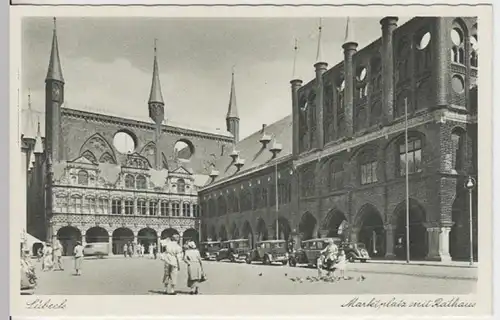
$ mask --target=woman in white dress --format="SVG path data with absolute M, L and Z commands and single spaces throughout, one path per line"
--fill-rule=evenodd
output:
M 346 279 L 345 275 L 345 271 L 347 263 L 346 255 L 345 254 L 344 250 L 339 250 L 339 252 L 335 266 L 336 269 L 339 273 L 340 278 Z
M 43 271 L 48 271 L 52 269 L 53 265 L 53 261 L 52 257 L 53 251 L 51 246 L 48 242 L 45 247 L 44 252 L 43 264 L 42 267 Z
M 184 261 L 187 265 L 188 272 L 188 276 L 187 285 L 191 290 L 190 294 L 199 294 L 199 283 L 204 281 L 204 275 L 202 261 L 200 253 L 196 246 L 195 242 L 191 241 L 187 243 L 187 248 L 184 253 Z

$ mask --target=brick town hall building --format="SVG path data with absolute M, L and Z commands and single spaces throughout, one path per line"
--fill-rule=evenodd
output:
M 405 257 L 406 221 L 405 163 L 408 162 L 409 179 L 410 250 L 413 259 L 443 260 L 468 258 L 469 248 L 468 192 L 463 186 L 468 175 L 477 176 L 477 105 L 478 43 L 476 18 L 446 17 L 416 17 L 397 28 L 398 17 L 386 17 L 381 20 L 381 37 L 359 51 L 348 20 L 346 39 L 343 45 L 344 60 L 330 68 L 321 54 L 321 39 L 312 79 L 306 83 L 298 79 L 291 79 L 291 115 L 258 131 L 235 144 L 233 151 L 217 160 L 210 183 L 199 191 L 202 214 L 202 237 L 215 239 L 246 238 L 251 240 L 293 237 L 297 240 L 346 234 L 350 240 L 364 242 L 373 257 Z M 475 250 L 477 254 L 477 194 L 473 194 L 473 230 Z M 405 157 L 405 100 L 408 111 L 408 161 Z
M 199 240 L 199 224 L 198 188 L 206 184 L 215 161 L 226 150 L 231 150 L 238 133 L 239 119 L 228 114 L 228 132 L 217 130 L 206 132 L 164 124 L 164 102 L 161 89 L 155 48 L 152 83 L 148 104 L 144 106 L 144 111 L 149 110 L 150 123 L 83 111 L 64 108 L 66 80 L 69 86 L 72 79 L 64 79 L 60 59 L 55 25 L 47 75 L 45 81 L 45 137 L 40 131 L 40 122 L 37 131 L 31 108 L 26 113 L 22 143 L 23 166 L 26 176 L 26 232 L 44 242 L 59 238 L 66 254 L 72 254 L 76 241 L 91 242 L 108 242 L 114 254 L 122 253 L 124 242 L 142 242 L 146 247 L 173 233 L 178 233 L 184 238 Z M 121 136 L 129 140 L 131 147 L 128 151 L 118 150 L 113 141 Z M 179 150 L 174 147 L 180 143 L 185 147 Z

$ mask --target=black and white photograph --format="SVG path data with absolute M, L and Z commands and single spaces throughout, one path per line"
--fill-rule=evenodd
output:
M 472 302 L 457 297 L 478 295 L 480 277 L 489 278 L 491 239 L 481 238 L 485 221 L 491 221 L 491 204 L 481 201 L 490 169 L 481 165 L 479 151 L 492 145 L 482 145 L 478 114 L 492 107 L 479 102 L 480 66 L 488 68 L 483 45 L 489 25 L 483 25 L 477 15 L 412 15 L 412 10 L 361 15 L 322 15 L 320 10 L 308 16 L 246 17 L 104 16 L 100 16 L 57 13 L 20 17 L 19 64 L 17 75 L 18 151 L 20 165 L 16 244 L 20 246 L 21 272 L 19 294 L 34 307 L 46 303 L 43 296 L 112 296 L 149 296 L 167 302 L 171 296 L 252 295 L 328 295 L 351 296 L 335 303 L 357 305 L 364 295 L 441 295 L 448 308 L 471 307 Z

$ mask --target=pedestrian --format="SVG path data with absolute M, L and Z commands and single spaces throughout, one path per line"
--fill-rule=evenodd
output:
M 148 254 L 150 259 L 153 259 L 154 255 L 153 254 L 153 244 L 150 243 L 148 247 Z
M 60 270 L 61 271 L 65 270 L 64 269 L 62 265 L 62 246 L 59 240 L 57 238 L 54 243 L 53 254 L 53 259 L 54 271 Z
M 133 252 L 133 246 L 131 242 L 129 242 L 128 249 L 128 254 L 131 259 Z
M 338 253 L 338 249 L 337 244 L 336 246 L 334 242 L 331 238 L 327 240 L 327 247 L 324 248 L 321 252 L 321 253 L 323 257 L 323 267 L 328 270 L 327 276 L 331 276 Z
M 81 276 L 82 264 L 84 258 L 83 249 L 83 247 L 80 241 L 77 241 L 77 243 L 74 249 L 75 264 L 75 268 L 76 274 L 74 275 Z
M 347 265 L 347 261 L 346 256 L 344 250 L 340 249 L 339 252 L 335 266 L 335 269 L 338 270 L 340 278 L 347 279 L 345 275 L 345 270 Z
M 184 254 L 184 261 L 187 265 L 187 270 L 188 274 L 187 285 L 191 290 L 190 294 L 199 294 L 199 283 L 203 281 L 205 277 L 204 274 L 202 261 L 200 253 L 196 246 L 195 241 L 189 241 L 187 244 L 187 248 Z
M 158 249 L 156 244 L 153 244 L 153 252 L 154 258 L 156 261 L 157 257 Z
M 43 259 L 42 269 L 43 271 L 47 271 L 52 270 L 53 264 L 52 258 L 53 259 L 52 255 L 53 251 L 51 245 L 48 243 L 47 243 L 43 254 L 44 258 Z
M 43 245 L 41 248 L 40 246 L 37 250 L 37 260 L 38 262 L 42 261 L 43 255 Z
M 176 293 L 175 289 L 177 282 L 178 275 L 180 268 L 180 261 L 183 251 L 181 247 L 178 243 L 179 239 L 180 238 L 178 234 L 174 234 L 169 241 L 165 241 L 165 251 L 163 255 L 164 265 L 164 271 L 163 282 L 165 286 L 166 293 L 170 295 L 175 295 Z
M 126 242 L 123 246 L 123 253 L 125 258 L 127 257 L 128 253 L 128 246 Z
M 145 246 L 142 244 L 140 244 L 140 251 L 141 257 L 144 257 L 145 250 Z

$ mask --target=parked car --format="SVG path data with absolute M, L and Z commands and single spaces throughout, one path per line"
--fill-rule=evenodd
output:
M 20 273 L 21 277 L 20 280 L 20 284 L 21 290 L 30 290 L 35 288 L 37 284 L 37 278 L 34 266 L 29 262 L 28 258 L 21 258 Z
M 226 259 L 230 260 L 232 262 L 241 261 L 245 261 L 247 257 L 249 252 L 251 249 L 250 244 L 248 239 L 232 239 L 222 243 L 222 246 L 218 253 L 216 260 L 218 261 Z
M 206 241 L 208 242 L 204 242 L 200 243 L 200 253 L 202 258 L 206 260 L 216 260 L 218 253 L 221 248 L 221 242 L 217 241 Z
M 253 250 L 249 251 L 248 255 L 245 262 L 249 264 L 253 261 L 260 261 L 266 264 L 271 264 L 275 262 L 285 265 L 288 263 L 288 259 L 287 244 L 285 240 L 269 240 L 265 241 L 258 242 Z
M 362 243 L 344 243 L 341 247 L 344 251 L 346 255 L 346 259 L 350 262 L 353 262 L 358 260 L 362 262 L 365 262 L 370 259 L 369 253 L 366 249 L 365 245 Z
M 301 249 L 297 250 L 290 260 L 290 265 L 295 266 L 298 264 L 306 264 L 309 266 L 316 266 L 318 257 L 320 256 L 322 250 L 327 246 L 327 242 L 329 239 L 333 239 L 334 243 L 340 248 L 342 241 L 340 238 L 316 238 L 316 239 L 305 240 L 301 242 Z
M 84 246 L 84 251 L 83 249 L 84 256 L 94 256 L 98 258 L 102 258 L 109 255 L 109 243 L 105 242 L 97 242 L 93 243 L 89 243 Z

